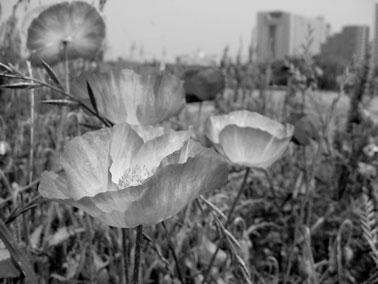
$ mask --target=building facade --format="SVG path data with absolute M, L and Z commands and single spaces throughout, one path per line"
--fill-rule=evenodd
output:
M 376 3 L 375 6 L 375 14 L 374 31 L 373 53 L 373 57 L 374 65 L 376 68 L 378 65 L 378 3 Z
M 369 26 L 345 26 L 340 33 L 337 33 L 330 37 L 328 39 L 322 46 L 321 51 L 321 57 L 327 60 L 335 62 L 340 64 L 344 66 L 348 65 L 354 61 L 362 61 L 366 55 L 367 49 L 369 42 Z
M 319 54 L 321 46 L 326 40 L 330 31 L 330 27 L 323 18 L 319 17 L 315 18 L 308 18 L 281 11 L 273 11 L 271 12 L 259 12 L 257 15 L 257 57 L 259 61 L 282 59 L 288 56 L 297 56 L 304 53 L 305 49 L 311 54 Z

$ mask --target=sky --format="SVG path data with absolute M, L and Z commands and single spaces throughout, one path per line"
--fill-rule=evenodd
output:
M 260 11 L 281 10 L 309 17 L 323 16 L 331 26 L 331 32 L 339 32 L 343 26 L 355 24 L 371 26 L 370 35 L 373 35 L 374 7 L 377 0 L 132 0 L 107 0 L 103 14 L 107 27 L 106 51 L 105 58 L 114 59 L 118 57 L 129 57 L 133 55 L 134 59 L 139 59 L 140 56 L 147 59 L 156 58 L 171 61 L 178 55 L 191 54 L 197 50 L 201 50 L 206 54 L 220 54 L 227 44 L 230 48 L 230 53 L 235 55 L 241 44 L 246 54 L 256 22 L 256 13 Z M 21 18 L 25 17 L 29 11 L 41 4 L 54 3 L 58 0 L 29 0 L 28 11 L 23 7 L 18 11 Z M 0 21 L 8 16 L 15 0 L 0 0 L 2 11 Z M 99 0 L 87 0 L 87 2 L 97 4 Z M 135 51 L 131 54 L 132 45 Z

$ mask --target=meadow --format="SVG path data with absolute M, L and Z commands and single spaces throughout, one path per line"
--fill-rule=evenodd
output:
M 320 90 L 317 83 L 323 75 L 317 73 L 316 62 L 304 52 L 300 65 L 290 65 L 287 84 L 278 86 L 271 83 L 268 64 L 262 67 L 251 59 L 244 62 L 224 54 L 220 66 L 202 67 L 160 63 L 104 62 L 97 56 L 96 44 L 103 39 L 101 20 L 90 6 L 74 2 L 77 7 L 71 12 L 72 6 L 58 7 L 60 12 L 69 11 L 79 18 L 83 9 L 97 32 L 94 38 L 62 40 L 54 50 L 37 48 L 47 32 L 37 25 L 29 32 L 28 48 L 35 51 L 28 59 L 20 58 L 11 63 L 3 54 L 0 61 L 0 283 L 172 283 L 176 284 L 281 283 L 378 283 L 378 180 L 377 169 L 378 145 L 377 118 L 373 104 L 374 78 L 368 62 L 356 62 L 339 82 L 338 89 L 330 91 Z M 188 95 L 195 95 L 197 102 L 189 101 Z

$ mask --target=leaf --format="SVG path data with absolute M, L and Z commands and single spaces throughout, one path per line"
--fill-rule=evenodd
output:
M 41 101 L 42 103 L 47 104 L 61 106 L 76 106 L 80 105 L 76 102 L 71 100 L 59 99 L 51 99 L 49 100 L 45 100 Z
M 49 237 L 48 242 L 48 246 L 54 246 L 58 245 L 62 243 L 71 237 L 77 234 L 84 232 L 86 230 L 83 228 L 79 228 L 61 227 L 63 228 L 59 228 L 55 234 Z
M 38 284 L 38 283 L 37 277 L 30 262 L 29 258 L 25 253 L 20 250 L 14 240 L 14 238 L 12 234 L 2 220 L 0 218 L 0 238 L 9 252 L 13 259 L 23 272 L 29 283 Z
M 59 88 L 60 89 L 64 91 L 64 89 L 58 78 L 53 69 L 49 66 L 47 62 L 46 62 L 41 58 L 42 65 L 46 71 L 50 78 Z
M 42 86 L 40 84 L 30 83 L 23 82 L 19 82 L 19 83 L 6 84 L 0 85 L 0 90 L 1 88 L 16 89 L 29 89 L 38 87 Z
M 86 81 L 88 94 L 92 105 L 96 114 L 98 114 L 98 110 L 96 100 L 94 96 L 93 90 L 92 89 L 88 81 Z
M 21 273 L 19 269 L 15 266 L 11 258 L 9 251 L 5 249 L 4 245 L 0 240 L 0 279 L 5 278 L 12 278 L 19 277 Z

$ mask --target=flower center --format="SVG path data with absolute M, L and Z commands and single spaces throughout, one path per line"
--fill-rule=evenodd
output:
M 119 180 L 118 185 L 120 189 L 124 189 L 128 187 L 135 186 L 137 186 L 141 184 L 155 172 L 155 169 L 149 169 L 145 166 L 136 165 L 136 166 L 127 169 L 121 179 Z

